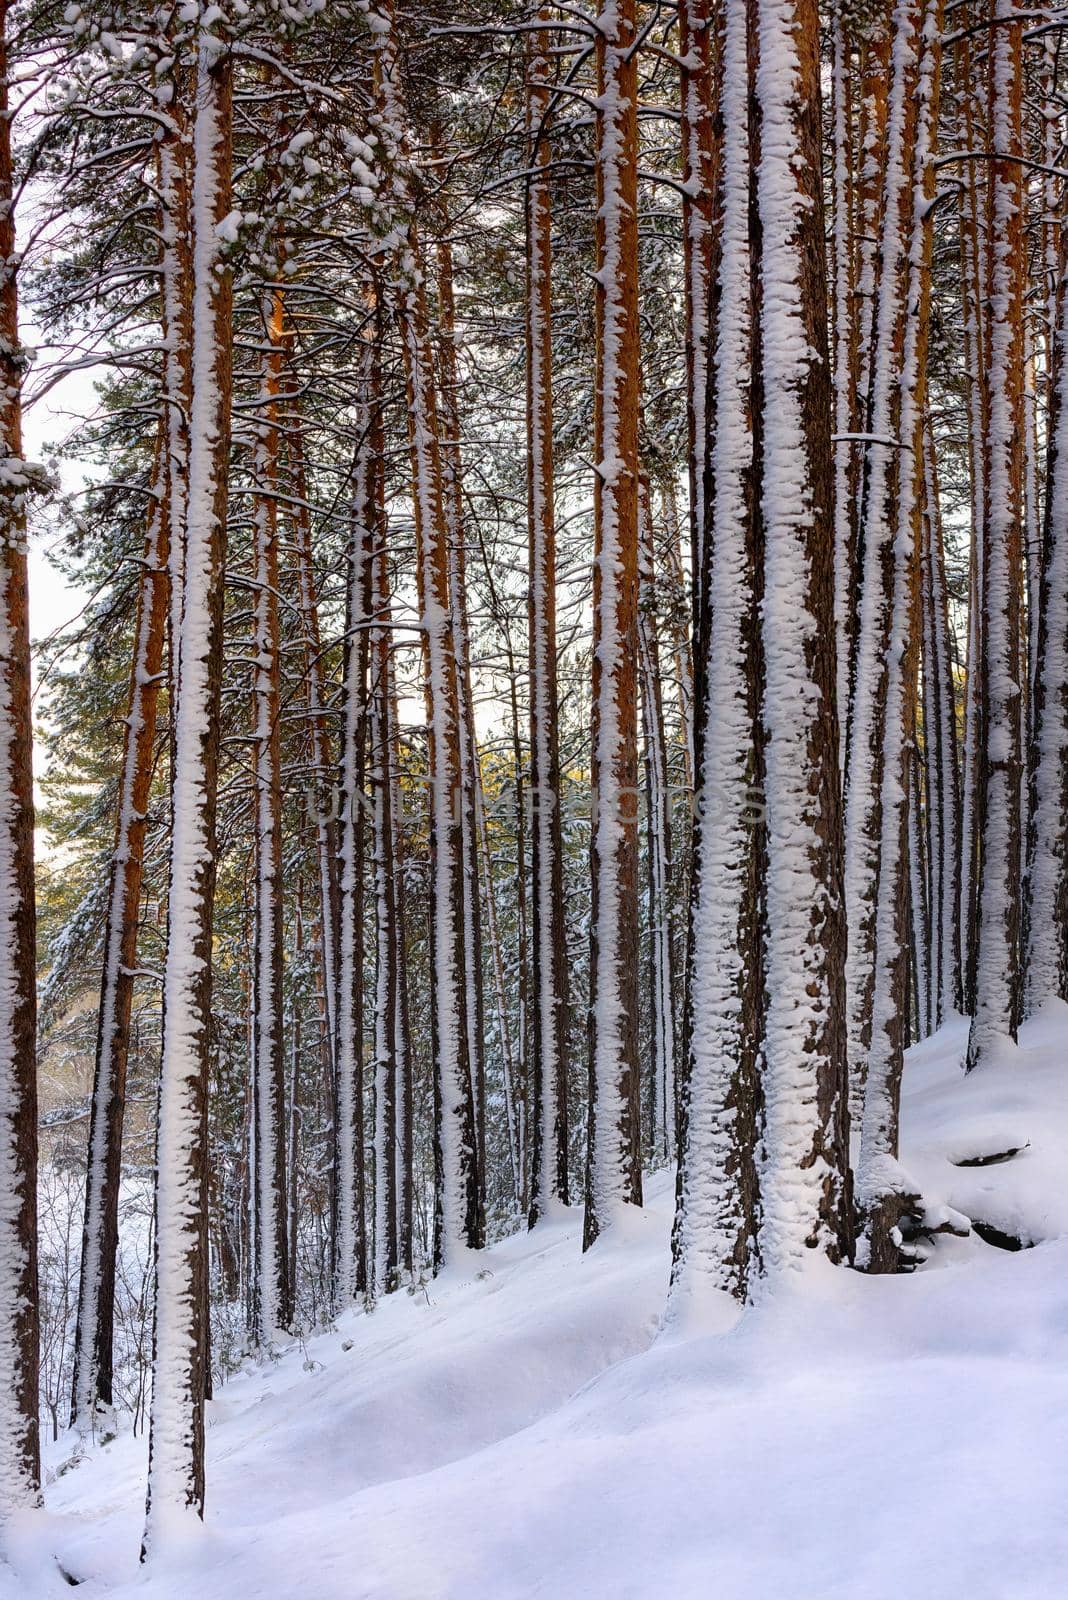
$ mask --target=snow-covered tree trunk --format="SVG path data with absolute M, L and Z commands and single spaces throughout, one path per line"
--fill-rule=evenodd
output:
M 533 1111 L 528 1078 L 530 1047 L 528 1035 L 532 1025 L 528 1004 L 529 942 L 528 938 L 527 831 L 527 756 L 522 737 L 518 683 L 523 673 L 512 640 L 512 624 L 494 584 L 492 565 L 486 559 L 485 544 L 480 545 L 493 619 L 501 630 L 507 688 L 514 809 L 516 960 L 517 968 L 516 997 L 517 1025 L 512 1036 L 511 1116 L 514 1122 L 517 1169 L 520 1181 L 520 1211 L 527 1213 L 528 1223 L 532 1199 L 530 1188 L 529 1127 Z M 493 879 L 487 875 L 487 906 L 493 928 L 495 918 Z M 499 952 L 496 933 L 491 933 L 491 947 L 496 970 Z
M 530 1185 L 529 1129 L 534 1112 L 528 1069 L 532 1020 L 528 1003 L 529 986 L 528 889 L 526 868 L 527 856 L 527 754 L 522 737 L 518 684 L 522 674 L 518 655 L 512 643 L 511 622 L 494 587 L 491 567 L 483 544 L 482 552 L 493 617 L 502 631 L 507 689 L 514 809 L 516 960 L 518 968 L 516 987 L 517 1024 L 512 1036 L 512 1059 L 510 1109 L 508 1113 L 514 1123 L 516 1164 L 520 1190 L 519 1210 L 526 1213 L 529 1224 L 532 1195 Z M 494 919 L 492 878 L 487 876 L 487 908 Z M 499 951 L 496 933 L 491 933 L 491 946 L 496 970 Z
M 1025 914 L 1031 791 L 1029 754 L 1034 748 L 1034 693 L 1037 668 L 1042 557 L 1042 517 L 1038 435 L 1039 424 L 1036 376 L 1036 321 L 1028 303 L 1033 293 L 1031 275 L 1026 276 L 1023 333 L 1026 345 L 1024 358 L 1022 408 L 1023 417 L 1022 484 L 1023 516 L 1022 545 L 1024 570 L 1021 598 L 1021 700 L 1020 723 L 1021 758 L 1020 767 L 1020 823 L 1019 827 L 1021 912 L 1020 917 L 1020 1015 L 1022 1019 L 1026 973 L 1022 963 L 1027 941 Z
M 1027 885 L 1026 1012 L 1030 1014 L 1051 997 L 1068 999 L 1068 717 L 1068 256 L 1062 248 L 1056 337 L 1054 343 L 1045 518 L 1040 591 L 1034 709 L 1034 748 Z
M 702 544 L 707 530 L 706 499 L 707 455 L 710 439 L 707 415 L 709 347 L 709 303 L 713 254 L 712 205 L 717 157 L 713 76 L 713 13 L 709 0 L 681 0 L 679 7 L 679 40 L 683 178 L 682 225 L 685 303 L 688 451 L 687 455 L 690 495 L 691 562 L 694 575 L 703 568 Z M 694 585 L 694 604 L 699 606 L 702 596 Z M 700 635 L 700 620 L 695 616 L 695 635 Z
M 914 204 L 914 154 L 917 126 L 917 90 L 922 0 L 897 0 L 893 13 L 891 63 L 875 313 L 870 354 L 871 386 L 859 578 L 860 586 L 846 791 L 845 879 L 848 937 L 846 968 L 848 1045 L 852 1102 L 859 1107 L 871 1038 L 882 799 L 881 792 L 895 574 L 895 541 L 899 537 L 900 457 L 912 442 L 902 431 L 904 384 L 915 381 L 903 366 L 908 330 L 909 255 Z M 907 622 L 899 618 L 900 640 L 907 634 Z
M 656 555 L 648 479 L 641 477 L 639 491 L 639 586 L 638 637 L 647 827 L 649 953 L 649 992 L 652 1044 L 651 1060 L 652 1084 L 649 1148 L 656 1161 L 674 1160 L 676 1139 L 676 1026 L 671 897 L 672 877 L 671 819 L 666 737 L 664 723 L 655 575 Z
M 708 425 L 711 433 L 704 571 L 695 573 L 694 583 L 705 591 L 703 636 L 695 641 L 695 744 L 697 755 L 689 932 L 688 1063 L 681 1094 L 680 1163 L 670 1315 L 683 1317 L 707 1286 L 746 1295 L 757 1228 L 755 1150 L 758 1109 L 757 1066 L 760 966 L 756 895 L 757 821 L 753 805 L 758 776 L 754 743 L 757 702 L 756 611 L 758 582 L 752 504 L 753 443 L 750 416 L 751 308 L 749 241 L 750 171 L 746 9 L 742 3 L 722 6 L 716 24 L 717 97 L 723 130 L 713 215 L 715 245 L 710 302 Z
M 83 1430 L 90 1428 L 96 1405 L 111 1406 L 115 1276 L 127 1059 L 137 949 L 147 810 L 154 766 L 157 704 L 163 674 L 169 591 L 167 566 L 169 525 L 167 427 L 163 419 L 157 446 L 134 629 L 134 642 L 115 833 L 108 888 L 86 1174 L 86 1188 L 72 1389 L 71 1425 Z
M 1064 225 L 1062 211 L 1064 180 L 1057 170 L 1064 136 L 1063 114 L 1059 109 L 1056 91 L 1058 67 L 1064 44 L 1057 30 L 1051 30 L 1045 34 L 1043 45 L 1043 61 L 1039 76 L 1039 93 L 1043 118 L 1043 156 L 1042 267 L 1041 277 L 1045 302 L 1043 322 L 1045 357 L 1046 397 L 1051 411 L 1053 404 L 1055 353 L 1058 340 L 1057 330 L 1059 317 Z
M 507 1009 L 506 976 L 485 807 L 480 786 L 476 814 L 479 855 L 484 867 L 485 918 L 490 954 L 498 1041 L 501 1052 L 502 1082 L 505 1135 L 514 1208 L 518 1214 L 524 1210 L 524 1183 L 521 1122 L 516 1066 Z
M 980 163 L 968 159 L 964 164 L 959 202 L 964 354 L 967 406 L 971 523 L 962 774 L 960 898 L 961 998 L 965 1013 L 974 1008 L 977 911 L 977 869 L 980 792 L 981 661 L 983 565 L 985 547 L 986 469 L 984 442 L 988 400 L 989 308 L 987 281 L 986 222 L 981 210 Z M 986 119 L 977 103 L 978 76 L 974 68 L 971 36 L 966 29 L 956 51 L 958 137 L 964 150 L 973 151 L 987 145 Z
M 693 670 L 692 607 L 688 618 L 680 603 L 676 603 L 669 609 L 669 622 L 675 678 L 675 687 L 682 746 L 686 792 L 692 796 L 694 784 L 694 675 Z M 683 571 L 677 498 L 673 478 L 667 474 L 659 484 L 665 533 L 663 548 L 677 602 L 686 593 L 686 577 Z M 683 871 L 683 881 L 688 882 L 688 862 Z
M 1035 339 L 1032 328 L 1033 317 L 1025 317 L 1025 335 L 1028 341 L 1024 367 L 1023 411 L 1024 419 L 1023 470 L 1025 596 L 1026 606 L 1026 632 L 1023 641 L 1025 671 L 1023 685 L 1022 744 L 1025 751 L 1029 748 L 1033 737 L 1033 701 L 1035 676 L 1037 669 L 1042 553 L 1042 517 L 1039 457 L 1039 429 Z M 1029 797 L 1025 769 L 1024 786 L 1021 798 L 1021 833 L 1026 838 L 1028 827 Z M 1021 871 L 1026 871 L 1026 857 Z
M 637 628 L 639 332 L 637 290 L 637 68 L 635 0 L 613 0 L 599 18 L 596 39 L 597 89 L 595 120 L 596 230 L 594 476 L 592 811 L 591 1006 L 589 1120 L 584 1246 L 588 1248 L 628 1203 L 642 1203 L 638 1051 L 637 732 L 636 676 Z
M 812 1248 L 836 1259 L 849 1251 L 848 1104 L 844 1021 L 844 939 L 838 735 L 835 695 L 832 397 L 827 345 L 827 289 L 820 159 L 819 24 L 813 0 L 750 0 L 750 144 L 756 181 L 750 236 L 755 321 L 753 389 L 755 490 L 762 568 L 761 635 L 763 676 L 760 707 L 766 806 L 766 850 L 761 864 L 763 1012 L 761 1022 L 763 1117 L 758 1159 L 761 1206 L 759 1241 L 762 1269 L 770 1278 L 801 1266 Z
M 219 229 L 231 212 L 232 68 L 221 15 L 205 13 L 198 27 L 196 105 L 192 131 L 193 297 L 188 481 L 180 651 L 180 691 L 177 717 L 157 1155 L 155 1260 L 156 1298 L 148 1499 L 144 1552 L 152 1552 L 185 1513 L 202 1514 L 204 1495 L 204 1399 L 207 1380 L 207 1092 L 211 983 L 211 923 L 215 874 L 215 823 L 230 414 L 231 279 Z
M 313 561 L 311 510 L 308 495 L 299 377 L 290 360 L 281 407 L 291 500 L 288 519 L 292 532 L 290 554 L 299 621 L 298 644 L 312 782 L 311 788 L 318 884 L 318 909 L 312 942 L 316 955 L 316 985 L 320 1006 L 321 1024 L 319 1035 L 326 1111 L 323 1161 L 330 1183 L 329 1215 L 331 1232 L 335 1223 L 336 1131 L 337 1087 L 335 1061 L 339 999 L 338 993 L 339 861 L 336 781 L 338 770 L 330 724 L 329 693 L 324 666 L 316 580 Z M 295 1197 L 290 1184 L 290 1216 L 295 1216 Z M 295 1271 L 295 1251 L 290 1248 L 290 1275 Z M 297 1116 L 297 1107 L 291 1104 L 291 1116 Z M 286 339 L 292 356 L 292 338 Z
M 285 1067 L 283 1012 L 282 797 L 280 722 L 281 706 L 278 521 L 279 457 L 278 407 L 281 371 L 284 303 L 280 291 L 266 291 L 262 308 L 266 348 L 256 417 L 253 471 L 256 495 L 253 514 L 254 589 L 252 715 L 253 849 L 254 862 L 251 1063 L 255 1127 L 252 1199 L 256 1214 L 253 1295 L 255 1336 L 265 1344 L 276 1338 L 291 1320 L 287 1237 Z
M 375 503 L 369 510 L 374 530 L 371 564 L 370 696 L 371 708 L 370 781 L 373 821 L 373 869 L 376 943 L 374 1012 L 374 1267 L 372 1288 L 376 1295 L 396 1286 L 399 1263 L 398 1218 L 398 1102 L 399 1098 L 397 1032 L 397 984 L 405 953 L 397 948 L 397 921 L 393 762 L 391 597 L 384 507 L 381 502 L 382 474 L 376 470 L 372 487 Z M 377 374 L 371 383 L 366 419 L 368 459 L 379 462 L 383 452 L 383 431 Z
M 415 1268 L 413 1221 L 414 1187 L 414 1122 L 412 1049 L 408 994 L 403 809 L 399 767 L 399 729 L 392 653 L 388 665 L 386 745 L 396 759 L 391 759 L 390 772 L 391 801 L 390 814 L 394 915 L 394 1028 L 397 1161 L 396 1190 L 396 1230 L 399 1267 L 411 1278 Z
M 290 1033 L 288 1084 L 288 1113 L 286 1137 L 287 1185 L 286 1189 L 287 1211 L 286 1223 L 287 1241 L 287 1258 L 291 1304 L 296 1301 L 300 1217 L 299 1194 L 301 1175 L 301 1131 L 302 1123 L 301 1080 L 304 1046 L 304 1032 L 301 1008 L 298 1003 L 293 1009 Z M 300 964 L 304 947 L 304 896 L 303 883 L 298 875 L 293 916 L 293 951 L 295 963 Z
M 166 439 L 166 487 L 168 587 L 168 700 L 171 765 L 173 770 L 179 691 L 189 466 L 193 292 L 192 287 L 191 134 L 190 124 L 196 84 L 196 69 L 179 53 L 174 63 L 168 117 L 170 126 L 157 145 L 161 266 L 160 283 L 161 323 L 167 350 L 162 372 L 162 400 Z
M 381 469 L 381 450 L 376 451 L 378 406 L 375 342 L 373 336 L 364 338 L 360 354 L 357 442 L 352 479 L 351 523 L 346 563 L 346 620 L 343 659 L 339 801 L 339 864 L 338 981 L 336 1006 L 334 1162 L 334 1239 L 333 1292 L 336 1308 L 346 1309 L 367 1286 L 364 1138 L 364 887 L 366 820 L 364 785 L 368 711 L 367 692 L 373 551 L 380 541 L 378 476 Z
M 855 204 L 856 218 L 856 252 L 854 265 L 855 323 L 852 336 L 855 340 L 856 402 L 854 425 L 862 434 L 870 429 L 873 339 L 876 315 L 877 253 L 884 201 L 891 70 L 890 38 L 893 0 L 877 0 L 870 14 L 862 17 L 854 10 L 850 18 L 858 33 L 859 75 L 859 122 Z M 859 490 L 864 451 L 855 460 L 855 490 Z
M 893 280 L 881 284 L 873 392 L 878 396 L 888 376 L 898 390 L 896 413 L 887 415 L 901 445 L 884 464 L 885 483 L 876 476 L 882 447 L 871 445 L 875 488 L 868 505 L 868 556 L 882 550 L 887 535 L 874 519 L 880 513 L 893 515 L 888 552 L 889 601 L 877 748 L 875 901 L 870 1044 L 867 1052 L 856 1195 L 864 1232 L 857 1258 L 872 1271 L 892 1270 L 899 1262 L 900 1221 L 916 1204 L 915 1188 L 897 1166 L 900 1087 L 908 1032 L 910 796 L 913 778 L 919 627 L 919 579 L 925 488 L 925 423 L 935 145 L 937 130 L 942 0 L 925 0 L 914 11 L 911 0 L 903 0 L 895 12 L 887 182 L 880 255 Z M 916 999 L 921 1026 L 926 1004 L 926 940 L 917 940 Z M 899 94 L 909 103 L 898 137 Z M 906 163 L 899 200 L 896 164 Z M 891 354 L 882 343 L 892 338 Z
M 859 446 L 853 439 L 857 393 L 856 293 L 855 286 L 853 106 L 851 49 L 844 14 L 844 0 L 835 0 L 831 19 L 832 75 L 832 300 L 833 376 L 835 402 L 835 617 L 837 652 L 836 694 L 839 711 L 840 763 L 844 779 L 846 758 L 856 563 L 856 512 L 854 491 L 858 475 L 854 468 Z
M 479 1207 L 485 1209 L 485 1099 L 484 990 L 482 966 L 482 920 L 479 867 L 479 817 L 482 807 L 481 773 L 474 713 L 469 619 L 466 592 L 465 526 L 456 349 L 455 307 L 452 250 L 446 237 L 437 246 L 439 400 L 443 505 L 448 531 L 452 641 L 457 675 L 461 777 L 461 829 L 464 895 L 463 913 L 466 1022 L 470 1070 L 474 1094 Z
M 371 781 L 374 799 L 374 843 L 373 858 L 376 926 L 376 963 L 374 1029 L 374 1260 L 373 1289 L 376 1294 L 389 1291 L 395 1285 L 398 1262 L 397 1221 L 397 1124 L 395 966 L 397 956 L 392 871 L 391 785 L 389 775 L 388 718 L 380 705 L 382 668 L 379 648 L 373 670 L 375 675 Z
M 483 870 L 482 882 L 485 901 L 485 924 L 489 948 L 497 1035 L 501 1056 L 502 1084 L 506 1142 L 514 1207 L 518 1214 L 526 1209 L 529 1226 L 529 1207 L 526 1202 L 525 1175 L 523 1082 L 508 1016 L 507 984 L 497 898 L 483 790 L 480 781 L 476 790 L 475 817 L 479 856 Z M 525 992 L 520 986 L 519 1025 L 520 1045 L 526 1021 Z M 518 866 L 522 870 L 521 857 Z
M 33 481 L 22 453 L 21 385 L 26 358 L 19 340 L 16 276 L 17 264 L 12 166 L 6 0 L 0 0 L 0 427 L 3 462 L 0 474 L 0 899 L 0 1526 L 17 1512 L 37 1502 L 39 1491 L 37 1223 L 36 952 L 33 834 L 32 732 L 25 503 Z
M 293 504 L 292 517 L 297 596 L 302 634 L 303 669 L 308 717 L 308 728 L 316 796 L 315 815 L 323 994 L 325 1001 L 326 1036 L 331 1074 L 337 1034 L 337 963 L 338 873 L 337 820 L 329 791 L 336 772 L 329 727 L 328 698 L 312 550 L 312 531 L 305 462 L 304 435 L 296 373 L 289 373 L 292 390 L 285 397 L 286 447 Z
M 413 233 L 410 243 L 412 262 L 410 281 L 401 287 L 401 332 L 405 356 L 421 615 L 425 652 L 430 768 L 433 998 L 432 1027 L 437 1105 L 436 1142 L 435 1262 L 446 1265 L 466 1247 L 479 1248 L 484 1236 L 474 1087 L 468 1054 L 464 875 L 459 690 L 450 595 L 448 526 L 445 515 L 436 400 L 430 359 L 424 281 Z
M 437 399 L 430 342 L 425 269 L 416 223 L 408 220 L 396 260 L 396 301 L 405 376 L 421 633 L 423 637 L 428 734 L 431 871 L 432 1052 L 435 1082 L 435 1262 L 439 1267 L 459 1259 L 465 1249 L 483 1244 L 485 1221 L 479 1180 L 476 1117 L 467 1032 L 462 831 L 462 759 L 460 743 L 460 690 L 454 641 L 450 586 L 449 543 Z M 375 100 L 395 170 L 394 185 L 398 209 L 411 219 L 414 209 L 392 9 L 389 0 L 380 0 L 375 17 Z
M 569 1202 L 567 1065 L 566 1050 L 568 999 L 563 883 L 557 680 L 555 514 L 554 509 L 552 353 L 552 214 L 548 168 L 551 158 L 546 123 L 550 104 L 548 34 L 543 28 L 529 34 L 526 106 L 529 177 L 527 188 L 526 372 L 527 376 L 527 503 L 530 577 L 529 608 L 532 984 L 531 1017 L 530 1227 L 556 1202 Z M 543 7 L 538 20 L 548 20 Z
M 960 791 L 952 639 L 950 631 L 940 495 L 932 422 L 928 411 L 924 432 L 925 492 L 922 531 L 921 574 L 925 828 L 930 930 L 930 962 L 932 1001 L 931 1027 L 940 1027 L 949 1012 L 961 1008 L 959 899 L 960 895 Z
M 984 550 L 979 588 L 982 728 L 977 902 L 978 906 L 975 1001 L 967 1058 L 970 1069 L 989 1057 L 1003 1040 L 1015 1040 L 1020 1004 L 1020 828 L 1022 703 L 1021 604 L 1023 516 L 1023 420 L 1024 308 L 1027 267 L 1022 122 L 1023 77 L 1021 24 L 1008 21 L 993 29 L 988 60 L 988 109 L 993 157 L 988 161 L 986 271 L 989 294 L 989 341 L 985 460 Z
M 911 1004 L 907 1020 L 906 1040 L 927 1038 L 934 1028 L 932 1017 L 934 1001 L 931 980 L 931 947 L 927 865 L 920 780 L 920 755 L 914 732 L 909 754 L 908 769 L 909 784 L 907 826 L 907 856 L 909 879 L 909 963 Z M 915 596 L 919 604 L 918 586 Z M 915 716 L 913 712 L 912 721 L 915 730 Z

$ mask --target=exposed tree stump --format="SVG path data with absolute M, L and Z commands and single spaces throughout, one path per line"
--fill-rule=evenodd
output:
M 881 1196 L 863 1215 L 862 1239 L 866 1247 L 862 1261 L 863 1269 L 870 1273 L 885 1274 L 912 1271 L 917 1263 L 915 1249 L 909 1241 L 922 1229 L 924 1208 L 918 1194 L 894 1190 Z

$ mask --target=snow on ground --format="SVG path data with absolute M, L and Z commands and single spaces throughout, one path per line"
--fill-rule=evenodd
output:
M 965 1081 L 960 1072 L 967 1025 L 956 1021 L 910 1055 L 903 1111 L 903 1161 L 931 1197 L 1035 1246 L 1014 1253 L 976 1238 L 940 1238 L 926 1267 L 908 1278 L 876 1279 L 822 1265 L 739 1320 L 723 1306 L 717 1330 L 686 1338 L 656 1336 L 667 1282 L 673 1187 L 665 1174 L 652 1182 L 649 1207 L 583 1260 L 577 1210 L 487 1252 L 483 1271 L 398 1297 L 228 1383 L 209 1413 L 207 1526 L 180 1554 L 138 1569 L 145 1468 L 144 1441 L 121 1437 L 49 1485 L 45 1510 L 16 1528 L 11 1571 L 0 1568 L 1 1599 L 69 1593 L 56 1562 L 81 1579 L 84 1596 L 202 1600 L 668 1600 L 1063 1600 L 1068 1578 L 1068 1007 L 1055 1006 L 1023 1031 L 1020 1049 Z M 992 1166 L 955 1164 L 1020 1150 Z M 71 1452 L 61 1439 L 51 1467 Z

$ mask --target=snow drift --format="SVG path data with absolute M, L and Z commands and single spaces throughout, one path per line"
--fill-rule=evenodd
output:
M 0 1568 L 2 1597 L 66 1594 L 70 1573 L 88 1596 L 140 1596 L 147 1600 L 252 1600 L 307 1595 L 326 1600 L 706 1600 L 1060 1600 L 1068 1561 L 1068 1185 L 1068 1007 L 1052 1005 L 1022 1031 L 1020 1048 L 965 1079 L 960 1068 L 968 1029 L 958 1020 L 910 1053 L 905 1087 L 902 1161 L 930 1199 L 978 1221 L 987 1237 L 935 1237 L 925 1266 L 909 1278 L 878 1279 L 819 1263 L 740 1319 L 730 1303 L 712 1303 L 700 1328 L 659 1333 L 669 1268 L 673 1183 L 666 1172 L 650 1183 L 650 1204 L 581 1257 L 581 1213 L 567 1212 L 486 1252 L 474 1273 L 457 1271 L 238 1375 L 209 1407 L 207 1523 L 180 1550 L 138 1567 L 146 1464 L 144 1440 L 123 1435 L 71 1466 L 71 1436 L 52 1447 L 45 1509 L 17 1525 L 10 1569 Z

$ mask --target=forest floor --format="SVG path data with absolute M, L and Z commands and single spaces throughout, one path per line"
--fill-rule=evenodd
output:
M 1025 1028 L 1018 1051 L 964 1080 L 960 1068 L 967 1028 L 958 1021 L 910 1053 L 903 1107 L 903 1162 L 929 1197 L 981 1223 L 989 1239 L 939 1237 L 922 1271 L 885 1280 L 819 1266 L 739 1320 L 728 1306 L 709 1306 L 706 1327 L 658 1335 L 668 1278 L 673 1187 L 666 1173 L 651 1181 L 648 1208 L 582 1259 L 578 1209 L 506 1242 L 417 1295 L 400 1295 L 230 1381 L 209 1408 L 207 1525 L 191 1542 L 139 1569 L 146 1443 L 122 1436 L 49 1484 L 45 1507 L 16 1529 L 10 1570 L 0 1567 L 0 1597 L 69 1593 L 58 1564 L 82 1581 L 82 1594 L 173 1600 L 708 1600 L 1064 1600 L 1068 1581 L 1068 1007 L 1056 1007 Z M 53 1473 L 72 1446 L 62 1439 L 48 1461 Z

